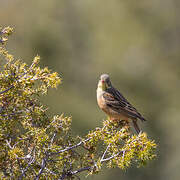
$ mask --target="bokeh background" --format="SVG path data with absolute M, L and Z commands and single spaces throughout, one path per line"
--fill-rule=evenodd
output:
M 75 135 L 84 135 L 90 130 L 98 126 L 101 126 L 102 120 L 106 118 L 105 114 L 99 110 L 96 101 L 96 87 L 100 74 L 105 73 L 110 74 L 113 83 L 127 98 L 148 120 L 142 127 L 148 133 L 151 138 L 155 139 L 159 146 L 158 151 L 158 158 L 143 168 L 137 168 L 133 167 L 125 171 L 118 169 L 108 169 L 95 176 L 82 177 L 82 179 L 105 180 L 113 179 L 134 180 L 139 180 L 143 179 L 150 180 L 154 179 L 163 180 L 179 180 L 180 176 L 180 92 L 180 8 L 180 0 L 158 0 L 144 1 L 122 0 L 35 0 L 28 1 L 19 0 L 0 0 L 0 20 L 1 26 L 5 26 L 9 25 L 15 27 L 15 33 L 10 39 L 8 46 L 10 52 L 30 64 L 34 56 L 41 55 L 41 65 L 46 66 L 60 74 L 63 79 L 63 84 L 56 90 L 51 90 L 48 94 L 48 96 L 43 98 L 44 103 L 48 105 L 52 113 L 62 113 L 73 118 L 73 124 L 72 128 Z

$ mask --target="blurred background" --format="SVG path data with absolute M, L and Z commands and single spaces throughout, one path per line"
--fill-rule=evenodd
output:
M 117 0 L 47 0 L 33 0 L 29 1 L 19 0 L 1 0 L 0 5 L 0 14 L 1 26 L 11 26 L 15 28 L 15 33 L 10 39 L 8 46 L 9 51 L 17 57 L 15 58 L 20 58 L 30 64 L 34 56 L 41 55 L 41 66 L 46 66 L 60 74 L 63 79 L 63 84 L 56 90 L 49 91 L 48 96 L 43 98 L 44 103 L 49 106 L 52 113 L 59 114 L 63 113 L 67 116 L 72 116 L 73 120 L 73 131 L 75 135 L 84 135 L 90 130 L 102 125 L 102 120 L 106 119 L 106 115 L 98 108 L 96 101 L 96 89 L 100 74 L 105 73 L 110 74 L 113 85 L 119 89 L 124 95 L 144 116 L 148 121 L 142 124 L 143 130 L 147 132 L 150 138 L 155 139 L 159 146 L 157 160 L 151 162 L 144 168 L 137 168 L 133 167 L 125 171 L 118 169 L 108 169 L 95 176 L 82 177 L 82 179 L 105 180 L 113 179 L 134 180 L 139 180 L 143 179 L 150 180 L 154 179 L 163 180 L 179 180 L 180 174 L 180 121 L 179 117 L 180 105 L 180 13 L 180 0 L 153 0 L 149 1 Z

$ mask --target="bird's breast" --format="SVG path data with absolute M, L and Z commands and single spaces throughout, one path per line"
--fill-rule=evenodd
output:
M 104 92 L 98 89 L 97 90 L 97 102 L 100 108 L 103 109 L 105 108 L 106 104 L 104 100 L 103 95 Z
M 97 101 L 98 105 L 105 113 L 109 115 L 113 114 L 112 109 L 111 111 L 111 107 L 110 109 L 109 106 L 107 106 L 106 102 L 103 96 L 104 92 L 100 92 L 102 91 L 98 92 L 97 93 Z

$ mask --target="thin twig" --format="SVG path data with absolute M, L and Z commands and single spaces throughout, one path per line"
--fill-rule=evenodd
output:
M 21 159 L 29 159 L 28 166 L 27 164 L 26 168 L 22 169 L 22 174 L 16 179 L 21 180 L 24 178 L 22 177 L 25 177 L 27 171 L 31 165 L 31 164 L 35 162 L 35 148 L 33 148 L 30 153 L 23 158 L 18 158 Z M 33 156 L 31 156 L 31 154 L 33 151 Z M 30 157 L 32 158 L 29 158 Z
M 80 146 L 85 142 L 89 141 L 91 138 L 89 138 L 85 140 L 80 142 L 77 144 L 73 146 L 68 147 L 57 152 L 53 152 L 50 154 L 58 154 L 63 152 L 68 151 L 72 149 L 76 148 Z
M 43 172 L 44 168 L 45 170 L 46 164 L 47 157 L 46 157 L 42 159 L 41 168 L 38 173 L 35 179 L 33 180 L 39 180 L 40 177 Z
M 71 175 L 74 175 L 78 173 L 92 169 L 92 167 L 90 166 L 86 166 L 88 167 L 81 168 L 77 170 L 71 172 Z
M 52 145 L 57 134 L 57 132 L 54 132 L 54 133 L 50 141 L 48 148 L 50 148 Z
M 51 174 L 56 175 L 58 175 L 56 173 L 52 171 L 45 167 L 45 170 Z
M 7 114 L 0 115 L 3 117 L 11 116 L 22 113 L 24 111 L 18 111 L 13 113 Z
M 11 86 L 7 89 L 3 91 L 0 92 L 0 95 L 7 92 L 14 87 L 13 85 Z
M 58 180 L 63 180 L 68 177 L 70 177 L 78 173 L 92 169 L 92 167 L 90 166 L 86 166 L 88 167 L 84 167 L 77 170 L 71 172 L 67 172 L 62 175 Z
M 122 152 L 123 151 L 119 152 L 116 154 L 107 158 L 102 160 L 101 162 L 104 163 L 102 162 L 108 161 L 116 157 L 122 153 Z
M 102 156 L 100 162 L 102 162 L 103 161 L 106 154 L 111 145 L 111 142 L 107 147 Z

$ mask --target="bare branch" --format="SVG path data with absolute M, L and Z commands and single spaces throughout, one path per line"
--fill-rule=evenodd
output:
M 71 150 L 80 146 L 84 143 L 90 140 L 92 138 L 89 138 L 85 140 L 80 142 L 77 144 L 73 146 L 68 147 L 57 152 L 50 153 L 53 154 L 57 154 L 67 151 Z
M 93 168 L 90 166 L 86 166 L 88 167 L 84 167 L 74 171 L 68 171 L 61 176 L 58 180 L 63 180 L 76 174 L 84 171 L 88 171 Z
M 105 159 L 101 160 L 102 163 L 106 161 L 108 161 L 116 157 L 122 153 L 124 151 L 120 151 L 122 152 L 119 152 L 116 154 Z
M 111 142 L 107 147 L 102 156 L 100 162 L 102 162 L 103 161 L 106 154 L 111 145 Z
M 72 172 L 71 171 L 71 175 L 74 175 L 81 172 L 89 170 L 88 171 L 93 168 L 90 166 L 86 166 L 88 167 L 81 168 Z

